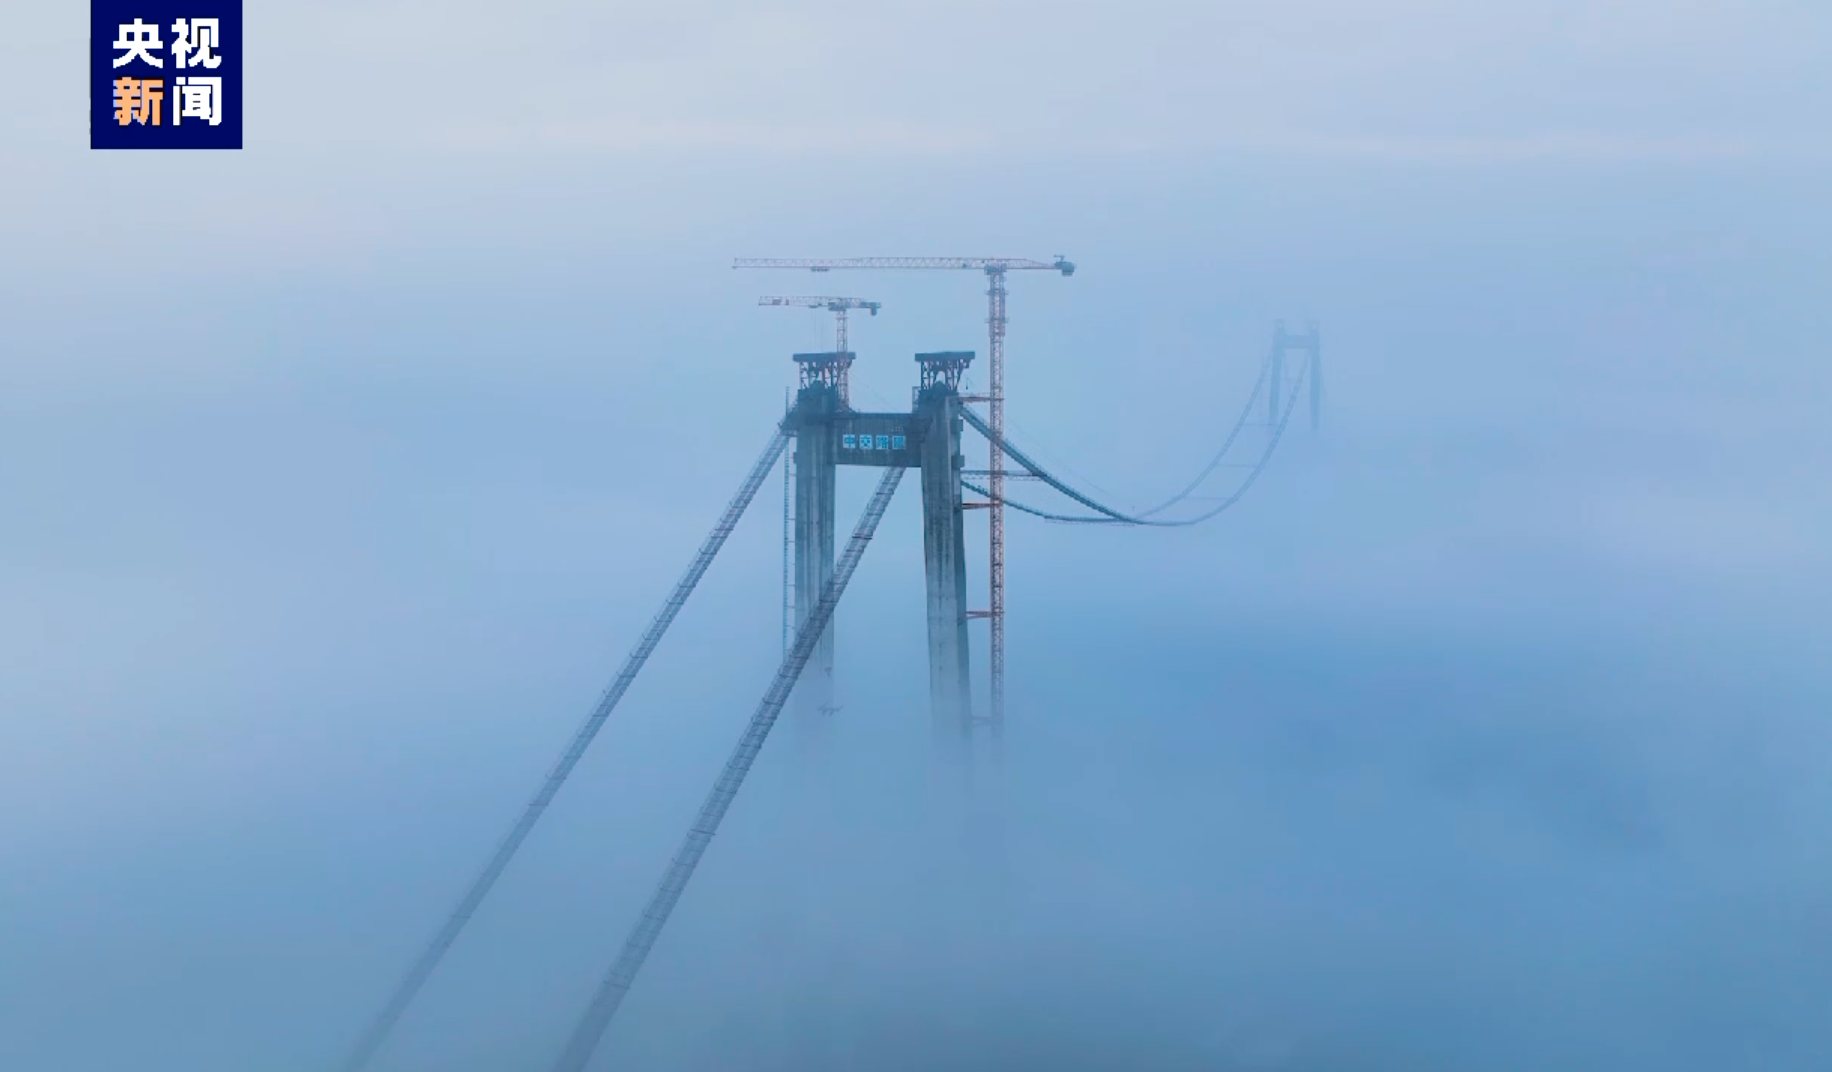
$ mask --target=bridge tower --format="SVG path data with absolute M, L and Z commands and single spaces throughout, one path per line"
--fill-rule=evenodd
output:
M 1276 323 L 1273 350 L 1270 363 L 1268 397 L 1268 425 L 1278 425 L 1282 411 L 1282 382 L 1284 377 L 1286 356 L 1293 351 L 1306 355 L 1306 367 L 1302 372 L 1308 381 L 1309 395 L 1310 424 L 1313 432 L 1319 427 L 1322 398 L 1322 375 L 1320 363 L 1320 340 L 1318 328 L 1314 322 L 1307 324 L 1305 332 L 1301 334 L 1288 331 L 1283 320 Z
M 922 472 L 925 579 L 932 718 L 939 739 L 966 737 L 972 730 L 966 600 L 966 564 L 961 441 L 963 422 L 959 381 L 975 356 L 970 350 L 916 354 L 920 377 L 909 413 L 872 413 L 853 410 L 841 394 L 852 352 L 795 353 L 801 383 L 788 424 L 795 437 L 792 530 L 793 617 L 798 630 L 834 571 L 836 471 L 842 466 L 917 468 Z M 799 691 L 802 710 L 827 715 L 837 710 L 833 678 L 836 627 L 830 623 L 818 642 Z

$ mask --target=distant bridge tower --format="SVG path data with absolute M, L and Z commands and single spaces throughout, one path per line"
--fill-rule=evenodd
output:
M 1315 322 L 1308 323 L 1303 334 L 1288 333 L 1283 320 L 1276 323 L 1273 351 L 1271 357 L 1268 390 L 1268 423 L 1277 426 L 1282 416 L 1282 394 L 1286 355 L 1294 351 L 1305 355 L 1308 364 L 1305 372 L 1309 390 L 1310 425 L 1314 432 L 1319 428 L 1322 396 L 1322 377 L 1320 361 L 1320 335 Z
M 1320 345 L 1320 334 L 1317 326 L 1314 322 L 1309 325 L 1309 348 L 1310 364 L 1308 378 L 1309 383 L 1311 430 L 1315 433 L 1319 428 L 1323 389 L 1323 378 L 1321 368 Z

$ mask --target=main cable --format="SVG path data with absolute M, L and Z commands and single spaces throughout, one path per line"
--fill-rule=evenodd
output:
M 758 755 L 832 616 L 904 473 L 902 466 L 887 469 L 817 602 L 797 632 L 796 638 L 695 820 L 556 1065 L 555 1072 L 582 1072 L 664 927 Z
M 1175 520 L 1158 520 L 1142 515 L 1129 515 L 1102 504 L 1060 480 L 1002 437 L 997 437 L 1004 452 L 1027 471 L 1060 493 L 1102 516 L 1092 517 L 1054 514 L 1005 499 L 1004 504 L 1025 513 L 1048 520 L 1072 523 L 1114 523 L 1150 527 L 1188 527 L 1211 519 L 1238 502 L 1253 485 L 1267 467 L 1288 425 L 1300 393 L 1297 388 L 1305 381 L 1306 373 L 1301 371 L 1292 384 L 1292 392 L 1259 458 L 1235 491 L 1212 508 L 1194 516 Z M 963 419 L 988 439 L 995 438 L 989 426 L 975 412 L 962 407 Z M 963 486 L 979 494 L 990 496 L 989 490 L 963 480 Z
M 1049 512 L 1006 497 L 1003 502 L 1007 507 L 1022 513 L 1052 522 L 1084 524 L 1130 524 L 1111 517 L 1094 515 L 1066 515 Z M 964 479 L 960 482 L 963 488 L 990 499 L 992 494 L 989 488 Z
M 359 1072 L 367 1065 L 511 861 L 662 638 L 763 483 L 791 437 L 784 419 L 673 591 L 627 658 L 617 675 L 458 904 L 419 957 L 342 1066 L 344 1072 Z
M 1263 360 L 1251 394 L 1243 406 L 1234 424 L 1225 437 L 1220 447 L 1209 462 L 1180 492 L 1156 506 L 1141 512 L 1139 516 L 1147 518 L 1155 516 L 1189 497 L 1222 463 L 1247 423 L 1263 392 L 1278 351 L 1278 343 L 1275 339 L 1274 347 Z

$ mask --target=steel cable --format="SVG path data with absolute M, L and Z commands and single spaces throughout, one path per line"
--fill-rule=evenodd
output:
M 780 425 L 675 588 L 628 657 L 623 666 L 476 879 L 361 1038 L 343 1066 L 344 1072 L 358 1072 L 368 1064 L 513 858 L 652 653 L 761 486 L 791 437 Z
M 1096 501 L 1063 482 L 1037 464 L 1026 454 L 1001 437 L 999 441 L 1002 449 L 1027 471 L 1060 493 L 1102 516 L 1092 517 L 1055 514 L 1005 498 L 1003 504 L 1021 512 L 1049 520 L 1070 523 L 1113 523 L 1151 527 L 1188 527 L 1211 519 L 1238 502 L 1266 469 L 1287 427 L 1301 393 L 1298 388 L 1307 377 L 1302 369 L 1293 383 L 1289 398 L 1265 448 L 1238 488 L 1212 508 L 1194 516 L 1175 520 L 1156 520 L 1144 515 L 1128 515 Z M 988 439 L 994 438 L 989 426 L 977 414 L 963 408 L 963 419 Z M 963 480 L 963 486 L 979 494 L 991 496 L 987 489 Z M 1186 498 L 1193 485 L 1176 498 Z M 1218 455 L 1208 472 L 1220 464 Z
M 829 622 L 905 471 L 902 467 L 888 467 L 817 602 L 797 632 L 796 638 L 682 843 L 555 1066 L 555 1072 L 582 1072 L 664 927 L 746 777 Z

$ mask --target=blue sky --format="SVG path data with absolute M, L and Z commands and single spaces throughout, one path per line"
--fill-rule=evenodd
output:
M 321 1068 L 341 1050 L 595 697 L 769 432 L 797 351 L 827 338 L 825 315 L 755 308 L 757 295 L 836 289 L 885 302 L 855 329 L 860 398 L 890 408 L 907 398 L 913 351 L 983 347 L 983 281 L 965 272 L 814 277 L 731 271 L 732 256 L 1069 255 L 1078 273 L 1013 277 L 1009 415 L 1022 445 L 1126 506 L 1154 503 L 1200 464 L 1248 388 L 1277 318 L 1321 321 L 1329 392 L 1322 434 L 1296 437 L 1240 508 L 1187 533 L 1011 525 L 1012 746 L 1002 867 L 989 872 L 960 797 L 928 767 L 915 498 L 906 487 L 841 611 L 842 715 L 822 760 L 775 740 L 605 1048 L 653 1068 L 806 1066 L 817 1043 L 881 1067 L 993 1054 L 1010 1066 L 1147 1053 L 1162 1067 L 1492 1069 L 1821 1068 L 1832 874 L 1825 852 L 1831 434 L 1824 429 L 1831 13 L 1810 3 L 927 3 L 919 4 L 250 4 L 246 150 L 232 155 L 88 152 L 82 5 L 12 12 L 0 55 L 0 541 L 0 921 L 0 1065 L 38 1071 Z M 385 1056 L 389 1069 L 520 1069 L 550 1060 L 775 664 L 779 539 L 771 484 L 537 838 Z M 847 473 L 842 515 L 862 505 L 870 481 Z

